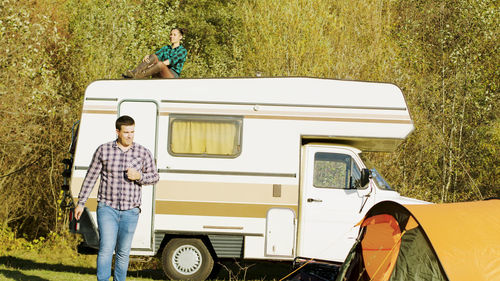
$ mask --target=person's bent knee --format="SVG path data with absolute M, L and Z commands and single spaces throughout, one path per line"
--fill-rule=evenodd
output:
M 150 54 L 152 55 L 149 55 L 148 60 L 149 58 L 150 62 L 156 63 L 160 62 L 159 61 L 158 57 L 154 54 Z

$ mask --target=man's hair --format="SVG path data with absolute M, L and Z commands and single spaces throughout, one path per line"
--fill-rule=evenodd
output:
M 133 118 L 129 116 L 125 115 L 123 115 L 116 120 L 115 125 L 115 126 L 117 130 L 121 130 L 121 126 L 128 126 L 135 125 L 135 122 Z

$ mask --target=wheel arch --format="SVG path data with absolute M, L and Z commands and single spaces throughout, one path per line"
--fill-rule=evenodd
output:
M 210 240 L 208 235 L 196 234 L 189 234 L 169 233 L 159 233 L 155 234 L 155 239 L 158 244 L 159 242 L 159 248 L 158 246 L 155 252 L 155 256 L 161 258 L 162 253 L 165 247 L 170 240 L 178 238 L 193 239 L 198 239 L 202 241 L 209 251 L 214 261 L 218 260 L 218 257 Z

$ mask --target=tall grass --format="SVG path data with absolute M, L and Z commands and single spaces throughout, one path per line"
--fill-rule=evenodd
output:
M 237 7 L 242 15 L 243 31 L 239 40 L 243 55 L 243 64 L 242 75 L 254 76 L 257 71 L 266 76 L 308 76 L 346 79 L 388 81 L 394 68 L 394 55 L 397 51 L 395 45 L 388 36 L 391 28 L 391 13 L 387 6 L 387 1 L 319 1 L 293 0 L 289 1 L 269 0 L 271 1 L 245 1 Z

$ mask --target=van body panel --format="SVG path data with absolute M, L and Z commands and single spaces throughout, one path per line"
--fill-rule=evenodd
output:
M 400 198 L 398 192 L 378 190 L 372 181 L 365 187 L 354 187 L 355 178 L 349 179 L 344 176 L 365 167 L 359 156 L 360 151 L 392 151 L 415 129 L 401 90 L 393 84 L 298 77 L 284 78 L 170 79 L 148 80 L 105 80 L 92 82 L 86 89 L 70 187 L 75 201 L 94 152 L 100 144 L 116 139 L 114 121 L 121 115 L 129 115 L 136 120 L 135 141 L 147 147 L 153 154 L 161 179 L 155 186 L 143 186 L 141 213 L 132 248 L 131 255 L 154 255 L 158 251 L 163 237 L 168 234 L 197 237 L 206 236 L 215 243 L 241 245 L 242 258 L 252 259 L 291 260 L 299 256 L 342 262 L 357 232 L 355 225 L 378 197 L 396 201 Z M 195 138 L 199 132 L 190 127 L 223 132 L 210 133 L 213 139 L 204 143 Z M 98 182 L 86 204 L 95 220 Z M 343 166 L 343 187 L 322 186 L 342 181 L 336 171 L 341 170 Z M 230 150 L 212 149 L 211 142 L 228 146 Z M 232 248 L 225 256 L 241 252 Z M 320 165 L 320 174 L 315 173 L 315 165 Z M 199 150 L 200 145 L 207 145 L 206 150 Z

